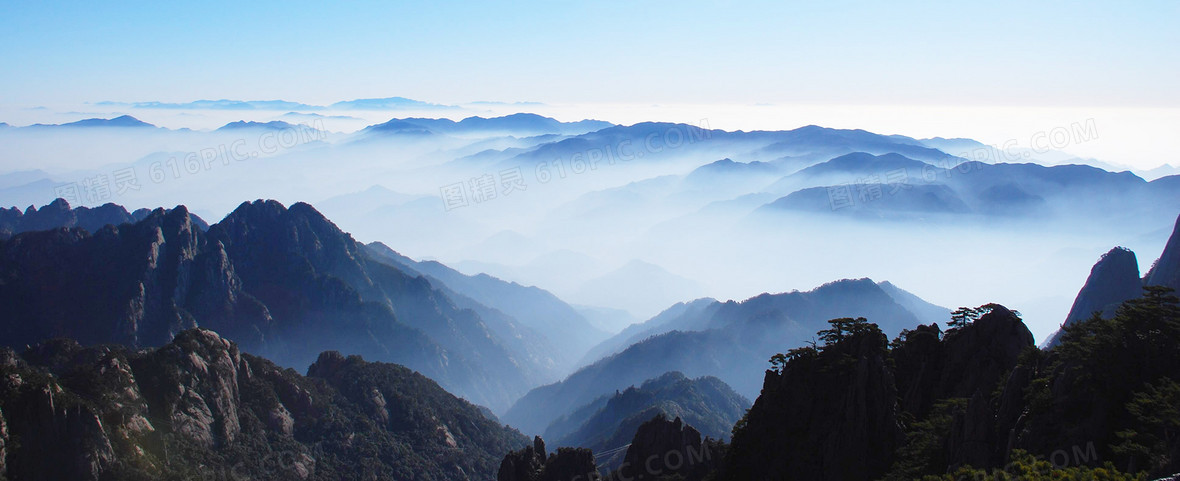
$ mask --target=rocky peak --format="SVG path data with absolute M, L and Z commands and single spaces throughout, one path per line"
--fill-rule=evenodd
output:
M 598 473 L 593 454 L 590 450 L 578 448 L 559 448 L 555 453 L 547 454 L 544 442 L 538 435 L 534 440 L 533 445 L 507 454 L 501 462 L 497 475 L 497 481 L 566 481 L 580 479 L 598 479 Z
M 1128 300 L 1139 297 L 1142 293 L 1138 264 L 1135 254 L 1127 248 L 1117 247 L 1102 255 L 1091 271 L 1084 285 L 1078 294 L 1063 324 L 1067 326 L 1082 320 L 1089 319 L 1095 312 L 1106 318 L 1113 316 L 1119 305 Z M 1063 331 L 1058 331 L 1049 342 L 1050 347 L 1059 344 Z
M 1177 222 L 1161 256 L 1149 273 L 1145 281 L 1145 285 L 1156 285 L 1169 287 L 1180 292 L 1180 217 L 1178 217 Z
M 1027 348 L 1035 346 L 1034 337 L 1022 320 L 1013 312 L 1003 306 L 993 304 L 988 312 L 972 323 L 947 334 L 945 338 L 945 355 L 940 386 L 935 396 L 939 398 L 955 397 L 960 398 L 969 398 L 979 390 L 985 390 L 984 394 L 989 394 L 999 381 L 1008 375 L 1016 365 L 1019 357 Z
M 236 345 L 209 330 L 195 329 L 179 333 L 173 342 L 155 351 L 134 366 L 137 371 L 168 380 L 162 389 L 145 393 L 154 405 L 161 406 L 168 420 L 168 428 L 174 433 L 208 448 L 232 443 L 240 432 L 238 407 L 240 403 L 239 371 L 246 369 Z
M 639 480 L 653 480 L 676 475 L 691 479 L 698 479 L 710 470 L 721 454 L 709 452 L 710 446 L 702 443 L 702 437 L 696 429 L 686 424 L 678 417 L 669 421 L 662 413 L 639 427 L 624 458 L 624 462 L 618 473 L 625 478 L 629 476 Z

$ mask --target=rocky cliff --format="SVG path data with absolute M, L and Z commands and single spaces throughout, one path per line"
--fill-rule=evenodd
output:
M 0 441 L 7 479 L 276 479 L 487 479 L 493 477 L 502 453 L 526 444 L 525 437 L 486 418 L 477 407 L 449 394 L 432 381 L 401 366 L 369 362 L 331 352 L 323 354 L 305 377 L 239 351 L 237 345 L 208 330 L 187 330 L 161 348 L 137 352 L 115 346 L 83 347 L 72 341 L 53 341 L 33 346 L 20 355 L 8 348 L 0 351 Z
M 1084 285 L 1078 294 L 1063 324 L 1067 326 L 1079 321 L 1090 318 L 1095 312 L 1105 318 L 1111 318 L 1119 305 L 1128 300 L 1138 297 L 1142 294 L 1142 287 L 1136 255 L 1127 248 L 1117 247 L 1103 255 L 1093 267 Z M 1051 340 L 1049 346 L 1055 345 L 1060 342 L 1061 332 L 1059 331 Z

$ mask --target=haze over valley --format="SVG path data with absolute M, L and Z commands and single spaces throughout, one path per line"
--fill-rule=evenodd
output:
M 1126 4 L 727 3 L 309 4 L 262 2 L 243 4 L 6 5 L 0 23 L 6 63 L 0 79 L 0 480 L 280 480 L 645 481 L 1062 479 L 1159 481 L 1180 479 L 1180 136 L 1178 5 L 1166 2 Z

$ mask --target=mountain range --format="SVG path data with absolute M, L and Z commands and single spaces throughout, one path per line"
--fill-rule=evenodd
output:
M 605 357 L 593 361 L 560 382 L 535 388 L 515 403 L 503 416 L 505 421 L 527 433 L 541 433 L 554 421 L 573 412 L 587 400 L 642 383 L 670 371 L 679 371 L 688 376 L 716 376 L 740 394 L 752 398 L 757 395 L 761 380 L 758 368 L 784 345 L 802 345 L 813 338 L 814 331 L 829 319 L 850 316 L 870 316 L 879 320 L 886 331 L 894 334 L 920 322 L 917 316 L 897 302 L 888 292 L 869 279 L 838 281 L 821 286 L 811 291 L 761 295 L 741 302 L 720 302 L 708 299 L 678 305 L 642 324 L 631 326 L 591 352 Z
M 568 317 L 564 328 L 557 318 L 545 318 L 549 326 L 570 338 L 601 335 L 567 305 L 538 289 L 528 289 L 485 278 L 456 290 L 443 284 L 437 288 L 415 270 L 404 270 L 380 260 L 308 205 L 296 204 L 289 209 L 274 201 L 246 202 L 220 222 L 206 228 L 181 206 L 170 210 L 158 209 L 136 219 L 117 206 L 72 210 L 61 200 L 36 211 L 16 217 L 14 232 L 35 227 L 52 229 L 17 234 L 0 246 L 0 296 L 8 307 L 0 319 L 6 345 L 19 347 L 57 336 L 72 337 L 85 344 L 116 343 L 138 348 L 163 345 L 179 331 L 199 326 L 211 328 L 242 344 L 243 348 L 287 366 L 307 366 L 321 351 L 337 349 L 411 366 L 474 402 L 501 410 L 528 388 L 558 376 L 580 353 L 566 350 L 563 358 L 551 343 L 497 310 L 474 302 L 465 292 L 487 299 L 478 289 L 489 285 L 525 294 L 511 312 L 560 312 Z M 104 291 L 86 288 L 96 279 L 104 279 Z M 450 289 L 461 306 L 441 289 Z M 490 315 L 486 323 L 479 312 Z M 539 324 L 536 316 L 525 319 Z
M 718 378 L 712 376 L 689 379 L 680 372 L 670 372 L 610 395 L 601 397 L 554 421 L 545 431 L 543 437 L 551 440 L 550 444 L 563 447 L 577 447 L 590 449 L 598 458 L 599 464 L 617 468 L 625 455 L 623 447 L 627 446 L 642 424 L 660 415 L 670 419 L 680 419 L 711 439 L 728 440 L 733 426 L 744 414 L 751 404 L 749 400 L 735 392 Z

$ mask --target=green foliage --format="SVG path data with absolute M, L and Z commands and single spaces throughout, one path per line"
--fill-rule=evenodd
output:
M 1167 454 L 1180 435 L 1180 384 L 1169 378 L 1163 378 L 1143 391 L 1136 393 L 1126 407 L 1134 419 L 1134 426 L 1116 433 L 1122 442 L 1112 448 L 1115 452 L 1137 459 L 1147 460 L 1148 469 L 1155 471 L 1166 467 L 1170 460 Z
M 871 324 L 863 317 L 856 318 L 841 318 L 829 320 L 830 328 L 818 332 L 819 339 L 823 341 L 825 347 L 836 345 L 843 341 L 875 331 L 879 333 L 879 329 L 875 324 Z
M 934 405 L 926 418 L 919 421 L 907 423 L 906 442 L 898 451 L 895 463 L 884 479 L 888 481 L 899 481 L 916 479 L 945 472 L 947 464 L 945 449 L 948 434 L 952 428 L 954 416 L 963 412 L 966 408 L 968 400 L 964 398 L 953 398 L 940 401 Z
M 731 431 L 731 438 L 738 435 L 738 433 L 744 430 L 747 426 L 749 421 L 750 409 L 746 409 L 744 414 L 735 424 Z
M 947 326 L 952 330 L 956 330 L 974 322 L 998 307 L 1003 307 L 998 304 L 993 303 L 989 303 L 975 308 L 961 307 L 952 312 L 951 319 Z M 1020 317 L 1019 311 L 1010 311 L 1018 317 Z
M 781 353 L 777 353 L 771 357 L 769 361 L 771 365 L 771 370 L 777 373 L 781 373 L 783 369 L 787 363 L 788 356 Z M 793 354 L 799 349 L 805 349 L 803 348 L 796 348 L 788 352 L 789 354 Z
M 1064 480 L 1087 481 L 1139 481 L 1148 479 L 1143 473 L 1135 475 L 1122 472 L 1109 462 L 1101 467 L 1093 468 L 1085 466 L 1056 467 L 1047 460 L 1036 458 L 1023 450 L 1014 450 L 1010 457 L 1011 461 L 1002 469 L 983 470 L 966 467 L 960 468 L 951 473 L 947 473 L 937 476 L 929 475 L 918 478 L 924 481 L 957 481 L 961 480 L 1000 481 L 1055 481 Z

